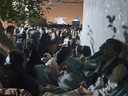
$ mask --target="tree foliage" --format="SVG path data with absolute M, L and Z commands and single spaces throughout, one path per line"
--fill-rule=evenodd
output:
M 35 18 L 42 18 L 42 15 L 44 15 L 42 11 L 41 12 L 40 4 L 44 5 L 43 1 L 47 1 L 45 0 L 0 0 L 0 18 L 4 21 L 8 21 L 10 23 L 14 23 L 18 25 L 19 24 L 25 24 L 25 23 L 27 20 L 30 25 L 32 23 L 32 19 Z M 50 9 L 50 6 L 52 5 L 50 5 L 48 9 Z

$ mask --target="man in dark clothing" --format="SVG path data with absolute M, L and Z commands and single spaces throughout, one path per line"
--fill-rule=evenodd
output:
M 117 87 L 124 76 L 126 76 L 127 72 L 127 70 L 124 64 L 121 59 L 121 58 L 118 57 L 118 56 L 122 50 L 122 46 L 121 42 L 115 39 L 109 39 L 106 41 L 106 45 L 105 47 L 103 59 L 101 61 L 94 72 L 91 76 L 87 78 L 85 85 L 84 83 L 85 88 L 81 86 L 81 87 L 77 89 L 78 93 L 81 95 L 86 95 L 101 96 L 105 96 L 110 94 L 113 89 Z
M 36 50 L 38 46 L 40 38 L 40 32 L 38 30 L 34 29 L 34 24 L 29 30 L 28 28 L 27 35 L 27 39 L 28 47 L 32 50 Z
M 17 35 L 16 39 L 17 37 L 16 41 L 17 39 L 16 44 L 16 45 L 20 51 L 21 52 L 23 52 L 24 49 L 26 44 L 26 34 L 23 30 L 23 33 L 18 35 Z
M 40 58 L 44 56 L 44 53 L 48 53 L 49 52 L 50 40 L 51 39 L 49 35 L 47 34 L 49 33 L 44 32 L 44 34 L 42 34 L 42 36 L 39 42 L 39 45 L 38 50 Z
M 64 94 L 62 94 L 68 96 L 70 94 L 78 94 L 79 96 L 83 95 L 100 96 L 109 96 L 113 89 L 115 89 L 119 84 L 123 77 L 124 78 L 127 74 L 127 69 L 121 59 L 121 58 L 118 57 L 122 49 L 122 45 L 121 42 L 115 39 L 108 39 L 106 42 L 106 44 L 103 57 L 100 60 L 100 62 L 96 68 L 96 69 L 92 75 L 88 77 L 87 78 L 85 82 L 84 82 L 82 86 L 81 86 L 76 90 L 68 92 Z M 74 84 L 75 86 L 76 82 L 71 82 L 72 86 Z M 69 80 L 71 81 L 70 77 Z M 80 73 L 79 75 L 81 75 Z M 67 82 L 66 80 L 65 82 Z
M 32 95 L 33 96 L 39 96 L 39 86 L 37 82 L 36 83 L 35 79 L 29 76 L 28 75 L 26 72 L 26 70 L 25 70 L 23 65 L 24 59 L 23 55 L 15 51 L 11 51 L 9 54 L 10 58 L 10 63 L 12 63 L 4 66 L 4 70 L 7 75 L 9 80 L 7 81 L 9 81 L 8 86 L 9 84 L 9 88 L 13 88 L 24 89 L 31 93 Z
M 67 35 L 65 31 L 63 30 L 65 29 L 61 29 L 60 38 L 60 43 L 61 45 L 64 41 L 64 38 L 66 38 L 66 34 Z
M 24 50 L 26 47 L 26 32 L 28 28 L 29 27 L 25 27 L 23 31 L 23 42 Z
M 42 87 L 46 87 L 49 82 L 48 80 L 48 76 L 45 70 L 45 66 L 43 62 L 41 60 L 37 51 L 38 50 L 35 50 L 31 52 L 30 61 L 28 62 L 27 63 L 25 67 L 26 67 L 26 70 L 29 76 L 33 77 L 38 83 L 38 84 L 44 86 Z

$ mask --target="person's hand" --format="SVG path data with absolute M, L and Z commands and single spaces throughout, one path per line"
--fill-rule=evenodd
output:
M 59 46 L 62 46 L 62 44 L 59 44 Z
M 62 69 L 59 74 L 59 76 L 61 76 L 65 73 L 64 72 Z
M 80 44 L 80 42 L 81 41 L 77 40 L 78 44 Z
M 92 95 L 92 92 L 81 86 L 77 89 L 78 96 L 79 95 Z
M 41 58 L 41 62 L 42 60 L 45 64 L 46 63 L 48 62 L 46 57 Z

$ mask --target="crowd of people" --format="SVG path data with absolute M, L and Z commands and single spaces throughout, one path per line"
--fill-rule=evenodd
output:
M 0 95 L 3 96 L 61 96 L 79 96 L 83 95 L 102 96 L 115 96 L 115 94 L 124 94 L 124 89 L 121 93 L 119 89 L 127 87 L 128 83 L 127 82 L 127 67 L 125 62 L 123 62 L 123 59 L 119 58 L 119 54 L 121 53 L 122 49 L 122 44 L 119 40 L 111 38 L 107 39 L 105 43 L 100 46 L 99 51 L 92 55 L 90 47 L 86 45 L 82 46 L 80 43 L 80 28 L 75 26 L 67 27 L 43 27 L 36 27 L 33 25 L 30 27 L 16 28 L 13 26 L 8 26 L 5 30 L 5 35 L 11 40 L 13 44 L 13 48 L 7 51 L 5 50 L 0 53 Z M 120 88 L 120 86 L 124 86 L 122 87 Z M 125 81 L 125 86 L 124 84 Z

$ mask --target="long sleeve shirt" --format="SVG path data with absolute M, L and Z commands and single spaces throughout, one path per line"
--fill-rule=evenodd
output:
M 59 75 L 59 67 L 57 63 L 55 62 L 53 58 L 52 58 L 45 64 L 46 67 L 46 71 L 49 77 L 50 81 L 50 83 L 55 84 L 56 86 L 57 82 Z

